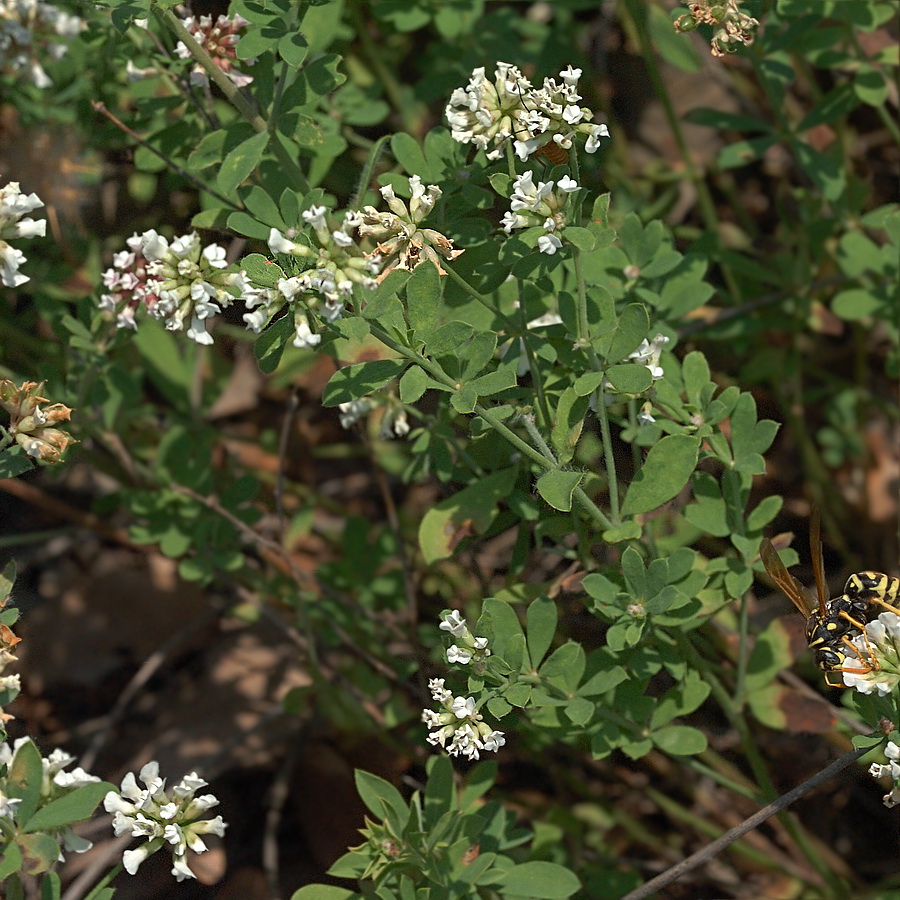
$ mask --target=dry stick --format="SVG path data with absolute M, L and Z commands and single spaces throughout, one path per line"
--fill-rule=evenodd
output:
M 0 490 L 10 494 L 25 502 L 52 513 L 63 519 L 73 522 L 77 525 L 95 533 L 104 538 L 133 550 L 137 549 L 135 544 L 130 540 L 126 531 L 109 525 L 105 520 L 95 514 L 83 511 L 53 497 L 34 485 L 15 479 L 0 479 Z
M 279 438 L 278 453 L 278 463 L 276 479 L 275 494 L 276 513 L 278 521 L 279 536 L 283 542 L 286 528 L 286 522 L 284 508 L 285 470 L 287 453 L 291 429 L 299 404 L 299 386 L 295 385 L 292 390 L 287 405 Z
M 375 479 L 382 497 L 389 526 L 394 535 L 397 547 L 397 551 L 402 571 L 407 604 L 409 634 L 414 642 L 416 628 L 418 620 L 418 609 L 416 588 L 413 578 L 397 511 L 386 476 L 375 455 L 373 446 L 367 435 L 363 432 L 363 439 L 368 452 Z
M 219 193 L 209 185 L 205 184 L 178 165 L 170 158 L 155 148 L 110 112 L 102 101 L 91 101 L 92 108 L 103 115 L 122 131 L 150 152 L 166 163 L 169 168 L 187 181 L 200 191 L 207 193 L 219 200 L 226 206 L 236 210 L 241 210 L 239 206 Z
M 713 858 L 721 851 L 772 816 L 782 811 L 798 799 L 811 791 L 851 764 L 873 748 L 868 747 L 856 749 L 844 755 L 814 776 L 766 806 L 737 826 L 727 832 L 718 839 L 658 876 L 652 879 L 641 887 L 623 896 L 620 900 L 642 900 L 678 879 L 683 875 Z
M 176 648 L 203 626 L 219 616 L 219 611 L 207 610 L 170 637 L 147 658 L 119 695 L 102 728 L 96 733 L 87 750 L 81 757 L 81 765 L 87 771 L 91 770 L 98 754 L 106 742 L 113 728 L 123 716 L 129 705 L 138 693 L 168 659 Z
M 270 900 L 281 900 L 279 872 L 280 865 L 278 839 L 278 834 L 282 819 L 284 807 L 288 799 L 293 772 L 302 744 L 300 740 L 289 742 L 288 747 L 271 787 L 268 807 L 265 820 L 262 853 L 262 863 L 268 887 Z

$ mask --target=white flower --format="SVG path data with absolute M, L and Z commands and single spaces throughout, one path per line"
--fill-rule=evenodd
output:
M 472 658 L 472 654 L 466 650 L 460 648 L 454 644 L 447 649 L 446 657 L 449 664 L 453 664 L 458 663 L 464 665 L 469 663 Z
M 458 610 L 454 610 L 442 614 L 439 629 L 447 631 L 457 639 L 468 633 L 468 627 L 466 622 Z
M 664 371 L 659 364 L 662 348 L 671 340 L 666 336 L 658 333 L 651 341 L 644 339 L 636 350 L 629 354 L 628 358 L 645 365 L 651 373 L 653 380 L 660 380 L 664 375 Z
M 226 825 L 219 815 L 208 821 L 197 817 L 219 802 L 212 794 L 195 797 L 195 791 L 207 785 L 195 772 L 185 776 L 170 793 L 165 793 L 165 781 L 159 777 L 158 763 L 150 762 L 141 770 L 140 779 L 146 786 L 145 790 L 140 789 L 133 774 L 129 772 L 122 781 L 120 792 L 109 792 L 104 799 L 104 808 L 114 813 L 113 826 L 116 835 L 128 833 L 135 837 L 149 839 L 137 848 L 125 851 L 122 861 L 127 871 L 133 875 L 144 860 L 168 843 L 172 852 L 174 865 L 172 872 L 178 880 L 194 876 L 186 864 L 185 854 L 188 849 L 199 853 L 208 849 L 199 835 L 207 833 L 223 835 Z
M 341 426 L 345 429 L 348 429 L 371 411 L 375 406 L 369 398 L 358 399 L 339 404 L 340 417 L 339 417 Z
M 30 218 L 21 218 L 27 214 L 44 205 L 35 193 L 27 195 L 22 193 L 18 182 L 10 182 L 0 190 L 0 280 L 6 287 L 19 287 L 30 279 L 18 272 L 19 268 L 28 260 L 20 250 L 9 245 L 8 239 L 23 238 L 44 237 L 46 229 L 46 220 L 36 221 Z M 2 53 L 2 31 L 0 31 L 0 53 Z
M 877 693 L 881 697 L 895 692 L 900 684 L 900 615 L 892 612 L 884 612 L 867 624 L 864 632 L 851 640 L 858 654 L 858 661 L 849 654 L 842 665 L 843 684 L 865 694 Z
M 555 254 L 558 249 L 562 247 L 562 242 L 559 237 L 553 234 L 546 234 L 539 237 L 537 242 L 537 246 L 540 251 L 549 255 Z
M 293 346 L 302 349 L 312 349 L 321 342 L 322 336 L 311 331 L 307 318 L 303 315 L 299 313 L 295 315 L 295 336 L 293 342 Z

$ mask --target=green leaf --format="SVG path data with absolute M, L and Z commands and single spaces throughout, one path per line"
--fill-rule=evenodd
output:
M 483 331 L 476 334 L 465 347 L 456 348 L 456 355 L 463 363 L 463 369 L 460 380 L 464 382 L 473 379 L 482 372 L 494 356 L 496 350 L 498 337 L 496 333 L 491 331 Z
M 420 399 L 427 389 L 429 378 L 423 369 L 414 365 L 409 368 L 402 376 L 399 383 L 399 391 L 400 399 L 405 403 L 413 403 Z
M 645 307 L 638 303 L 632 303 L 624 308 L 612 336 L 608 351 L 605 355 L 608 363 L 615 363 L 623 359 L 636 349 L 647 336 L 649 328 L 649 318 Z
M 15 843 L 9 841 L 3 849 L 3 854 L 0 858 L 0 884 L 3 884 L 7 878 L 20 870 L 23 862 L 21 852 Z
M 454 353 L 459 350 L 460 346 L 470 338 L 474 332 L 473 326 L 461 321 L 453 320 L 442 325 L 431 335 L 426 344 L 426 348 L 429 354 L 436 357 Z
M 21 799 L 21 803 L 17 806 L 15 818 L 19 821 L 28 821 L 34 814 L 37 809 L 40 797 L 43 774 L 41 755 L 33 741 L 28 740 L 16 750 L 7 775 L 5 791 L 9 797 Z
M 341 63 L 342 57 L 336 54 L 324 54 L 304 68 L 304 73 L 311 89 L 317 94 L 323 96 L 329 93 L 346 81 L 346 76 L 337 70 L 337 66 Z
M 514 485 L 518 472 L 516 466 L 494 473 L 474 482 L 451 497 L 436 504 L 424 516 L 419 528 L 419 539 L 425 561 L 429 564 L 451 556 L 459 542 L 466 537 L 482 533 L 490 526 L 497 514 L 497 503 L 507 499 Z
M 663 437 L 650 451 L 628 489 L 622 508 L 622 515 L 634 515 L 647 512 L 657 508 L 677 495 L 687 482 L 697 463 L 700 441 L 694 436 L 677 434 Z
M 423 151 L 417 141 L 411 135 L 401 132 L 394 135 L 391 139 L 391 150 L 395 158 L 410 175 L 417 174 L 426 179 L 425 173 L 428 168 Z
M 99 803 L 108 792 L 117 790 L 114 785 L 104 782 L 97 782 L 84 785 L 40 808 L 22 827 L 26 833 L 55 829 L 90 817 Z
M 577 689 L 586 666 L 586 658 L 585 653 L 581 645 L 572 641 L 568 641 L 555 649 L 545 662 L 538 668 L 542 677 L 549 679 L 559 679 L 569 691 L 573 692 Z
M 283 316 L 271 324 L 259 335 L 254 344 L 254 353 L 261 371 L 266 374 L 270 374 L 277 369 L 285 349 L 293 338 L 295 333 L 294 320 L 292 315 L 288 314 Z
M 38 834 L 22 834 L 16 839 L 24 858 L 22 871 L 30 875 L 37 875 L 47 871 L 58 861 L 59 853 L 59 846 L 54 837 L 39 832 Z
M 490 645 L 498 656 L 506 660 L 508 653 L 508 649 L 511 645 L 520 643 L 525 647 L 525 637 L 516 612 L 510 604 L 502 600 L 491 597 L 484 600 L 482 606 L 482 613 L 476 625 L 475 634 L 488 637 Z
M 430 261 L 426 260 L 415 268 L 406 285 L 407 310 L 409 323 L 419 340 L 425 341 L 434 332 L 441 303 L 442 283 L 436 266 Z
M 572 505 L 572 497 L 575 490 L 585 477 L 584 473 L 572 471 L 552 470 L 539 477 L 536 483 L 537 490 L 543 499 L 552 507 L 560 511 L 567 512 L 571 511 Z
M 647 366 L 637 363 L 624 363 L 611 366 L 605 370 L 605 375 L 614 389 L 621 393 L 638 395 L 643 393 L 651 387 L 653 382 L 653 376 Z
M 453 767 L 446 755 L 433 756 L 429 761 L 428 780 L 424 796 L 424 810 L 427 828 L 433 827 L 441 817 L 455 808 L 455 792 Z
M 726 502 L 722 498 L 718 483 L 710 474 L 703 472 L 697 472 L 693 480 L 693 492 L 697 503 L 688 505 L 684 511 L 685 518 L 692 524 L 713 536 L 722 537 L 728 536 L 732 530 L 728 523 Z
M 703 733 L 693 727 L 676 725 L 664 728 L 652 734 L 653 743 L 661 750 L 672 755 L 696 755 L 706 750 L 708 745 L 707 739 Z
M 583 428 L 589 402 L 587 397 L 583 395 L 579 396 L 575 388 L 568 387 L 562 393 L 556 405 L 551 434 L 551 444 L 553 448 L 557 452 L 558 460 L 561 465 L 567 465 L 572 459 Z
M 792 138 L 789 142 L 800 166 L 821 192 L 824 198 L 832 202 L 839 202 L 847 190 L 847 183 L 846 174 L 843 169 L 834 159 L 816 150 L 806 143 Z
M 261 132 L 244 141 L 228 153 L 222 163 L 217 176 L 217 184 L 220 191 L 226 195 L 233 193 L 249 176 L 259 165 L 268 144 L 269 136 L 268 132 Z
M 604 541 L 611 544 L 626 541 L 638 540 L 641 536 L 642 532 L 641 526 L 638 522 L 631 520 L 609 529 L 605 530 L 601 535 Z
M 370 812 L 381 820 L 386 820 L 390 815 L 403 826 L 409 817 L 409 808 L 398 790 L 383 778 L 360 769 L 356 769 L 354 773 L 356 787 L 360 797 Z
M 362 895 L 344 888 L 333 886 L 314 884 L 304 886 L 291 895 L 291 900 L 362 900 Z
M 451 394 L 450 402 L 455 411 L 464 415 L 468 415 L 473 413 L 478 400 L 478 391 L 471 385 L 466 385 Z
M 559 900 L 570 897 L 580 889 L 580 882 L 576 875 L 568 869 L 554 863 L 538 860 L 515 865 L 504 873 L 497 883 L 505 896 L 519 896 L 523 898 L 538 898 L 538 900 Z
M 777 617 L 758 635 L 747 664 L 746 691 L 756 691 L 771 683 L 792 659 L 791 640 L 783 619 Z
M 278 43 L 278 53 L 284 61 L 294 68 L 299 68 L 306 58 L 309 51 L 309 47 L 305 37 L 302 32 L 296 31 L 288 34 L 281 38 Z
M 584 697 L 576 697 L 566 705 L 564 711 L 566 716 L 571 722 L 577 726 L 584 727 L 590 723 L 596 710 L 596 705 Z
M 650 5 L 647 27 L 654 46 L 665 61 L 684 72 L 697 73 L 703 68 L 704 62 L 688 35 L 676 33 L 671 19 L 663 9 L 655 5 Z
M 877 107 L 884 105 L 888 95 L 888 86 L 884 75 L 879 68 L 862 62 L 859 67 L 853 82 L 853 90 L 857 97 L 864 103 L 870 106 Z
M 839 292 L 832 300 L 832 311 L 841 318 L 847 321 L 856 321 L 875 314 L 886 308 L 885 298 L 879 296 L 872 291 L 860 288 L 855 288 Z
M 241 259 L 240 266 L 248 278 L 256 287 L 265 287 L 276 288 L 279 279 L 285 278 L 285 274 L 279 265 L 271 261 L 264 255 L 257 253 L 252 253 Z
M 21 474 L 34 468 L 34 464 L 31 458 L 17 445 L 0 450 L 0 478 L 14 478 Z
M 404 359 L 386 359 L 359 363 L 339 370 L 330 379 L 323 392 L 322 402 L 324 406 L 330 407 L 360 398 L 382 388 L 390 381 L 401 374 L 410 363 Z
M 0 573 L 0 608 L 2 608 L 6 603 L 16 580 L 17 568 L 14 560 L 9 560 Z
M 467 386 L 474 390 L 479 398 L 491 396 L 516 386 L 517 381 L 516 374 L 516 363 L 514 359 L 503 363 L 493 372 L 488 372 L 470 381 Z
M 539 665 L 550 646 L 555 635 L 558 616 L 555 602 L 547 597 L 539 597 L 529 605 L 526 617 L 526 624 L 527 644 L 531 660 L 534 665 Z
M 718 156 L 717 163 L 719 168 L 726 169 L 743 166 L 759 158 L 774 145 L 778 143 L 778 137 L 771 135 L 733 142 L 725 146 Z
M 584 252 L 591 252 L 594 248 L 596 244 L 596 239 L 593 233 L 589 229 L 575 226 L 570 226 L 563 229 L 561 233 L 563 237 Z

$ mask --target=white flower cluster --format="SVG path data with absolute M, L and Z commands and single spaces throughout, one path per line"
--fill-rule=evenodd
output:
M 874 763 L 870 766 L 869 773 L 875 777 L 889 776 L 893 782 L 890 792 L 883 797 L 884 805 L 890 808 L 900 804 L 900 746 L 890 740 L 885 747 L 884 754 L 890 762 L 884 765 Z
M 742 0 L 683 0 L 690 8 L 690 12 L 680 17 L 673 23 L 676 32 L 685 32 L 693 30 L 702 24 L 714 26 L 711 50 L 713 56 L 720 57 L 735 51 L 739 45 L 749 46 L 753 43 L 756 31 L 760 24 L 758 20 L 741 11 L 739 4 Z
M 458 641 L 449 647 L 446 654 L 448 664 L 456 663 L 466 665 L 473 661 L 477 665 L 481 663 L 491 655 L 487 638 L 475 637 L 471 632 L 465 620 L 457 610 L 443 612 L 439 629 L 447 632 Z
M 513 138 L 516 155 L 524 161 L 552 142 L 565 151 L 570 148 L 576 135 L 586 135 L 585 151 L 592 154 L 598 149 L 601 137 L 609 137 L 607 126 L 592 123 L 593 114 L 590 109 L 580 106 L 581 96 L 576 89 L 581 70 L 569 66 L 560 73 L 561 84 L 551 77 L 546 79 L 540 88 L 535 89 L 516 66 L 501 62 L 496 67 L 493 81 L 487 80 L 484 67 L 475 69 L 466 87 L 454 90 L 445 111 L 454 139 L 462 143 L 471 143 L 486 151 L 489 159 L 499 158 L 504 142 Z
M 541 252 L 552 255 L 562 246 L 562 241 L 555 232 L 566 225 L 565 207 L 569 196 L 580 189 L 579 184 L 567 175 L 557 181 L 540 182 L 535 186 L 533 179 L 533 173 L 529 171 L 518 177 L 513 184 L 513 193 L 510 205 L 510 211 L 504 214 L 501 224 L 506 232 L 510 233 L 515 229 L 537 226 L 543 227 L 546 233 L 538 238 L 537 246 Z
M 58 426 L 70 419 L 72 410 L 61 403 L 48 404 L 47 398 L 41 396 L 45 383 L 25 382 L 18 386 L 7 378 L 0 381 L 0 407 L 10 415 L 8 432 L 29 457 L 51 463 L 60 461 L 62 454 L 73 441 L 72 436 Z M 3 648 L 3 635 L 0 631 L 0 648 Z M 5 663 L 0 653 L 0 671 Z
M 187 864 L 186 855 L 188 849 L 200 854 L 208 849 L 199 835 L 210 833 L 223 837 L 226 826 L 220 815 L 206 821 L 198 818 L 220 802 L 211 794 L 195 796 L 196 792 L 208 784 L 195 773 L 188 774 L 169 792 L 165 792 L 165 779 L 160 779 L 158 762 L 150 762 L 140 770 L 139 777 L 145 788 L 140 788 L 133 773 L 128 773 L 122 781 L 120 792 L 111 791 L 104 797 L 104 808 L 113 815 L 113 826 L 116 836 L 128 833 L 135 837 L 147 839 L 142 845 L 123 853 L 123 865 L 130 874 L 135 874 L 141 863 L 169 843 L 174 863 L 172 873 L 178 881 L 196 877 Z
M 251 23 L 237 13 L 231 18 L 221 14 L 214 22 L 211 16 L 191 17 L 184 19 L 183 24 L 197 42 L 209 55 L 217 67 L 238 87 L 246 86 L 253 81 L 252 77 L 235 68 L 236 54 L 235 47 L 241 36 L 239 32 Z M 191 75 L 191 83 L 208 86 L 208 75 L 198 63 L 193 69 Z M 183 59 L 191 58 L 191 52 L 184 43 L 179 41 L 175 49 L 176 54 Z M 255 63 L 255 59 L 243 60 L 243 65 L 251 65 Z
M 313 266 L 299 275 L 278 281 L 278 294 L 269 291 L 258 301 L 261 307 L 254 316 L 252 325 L 248 316 L 244 317 L 250 327 L 264 325 L 264 317 L 270 318 L 285 301 L 292 303 L 299 294 L 307 294 L 306 303 L 311 310 L 319 306 L 318 296 L 324 300 L 320 310 L 326 321 L 333 322 L 341 317 L 345 303 L 352 298 L 355 283 L 370 292 L 378 285 L 374 277 L 380 273 L 382 260 L 378 254 L 365 255 L 351 233 L 362 224 L 362 215 L 355 211 L 346 211 L 339 228 L 334 228 L 329 224 L 326 206 L 314 206 L 302 213 L 303 222 L 313 230 L 318 247 L 292 240 L 275 229 L 271 229 L 268 244 L 273 253 L 289 255 L 312 262 Z M 321 336 L 313 331 L 305 314 L 295 309 L 295 347 L 310 348 L 321 342 Z
M 60 59 L 67 51 L 67 44 L 56 41 L 58 37 L 70 38 L 77 35 L 84 28 L 84 21 L 79 17 L 65 12 L 42 0 L 0 0 L 0 70 L 8 69 L 17 74 L 22 72 L 38 88 L 48 88 L 53 83 L 40 63 L 39 58 Z
M 900 616 L 892 612 L 884 612 L 866 625 L 865 632 L 852 639 L 859 658 L 859 666 L 854 666 L 855 661 L 851 655 L 845 659 L 842 673 L 844 685 L 855 688 L 859 693 L 884 696 L 896 691 L 900 682 Z
M 30 278 L 19 273 L 20 266 L 26 262 L 26 258 L 21 251 L 9 245 L 8 239 L 21 238 L 44 237 L 46 232 L 46 220 L 36 221 L 29 217 L 22 218 L 44 204 L 34 192 L 28 195 L 22 193 L 18 182 L 10 182 L 0 190 L 0 280 L 6 287 L 17 287 L 27 282 Z M 2 17 L 2 7 L 0 7 L 0 17 Z
M 383 410 L 380 424 L 379 435 L 382 440 L 389 440 L 395 437 L 401 438 L 406 436 L 410 430 L 406 410 L 398 400 L 392 396 L 386 395 L 381 403 L 374 397 L 369 396 L 339 404 L 339 418 L 341 426 L 345 429 L 349 429 L 370 412 L 382 406 Z
M 40 789 L 40 807 L 44 806 L 87 784 L 99 782 L 101 779 L 88 773 L 78 766 L 70 772 L 62 771 L 76 759 L 60 749 L 56 749 L 47 757 L 42 757 L 42 781 Z M 85 852 L 93 846 L 92 842 L 75 834 L 69 825 L 56 829 L 48 829 L 64 850 L 79 853 Z M 33 743 L 31 738 L 25 737 L 16 740 L 11 748 L 7 743 L 0 743 L 0 766 L 7 766 L 7 774 L 13 766 L 15 758 L 22 748 Z M 6 779 L 0 779 L 0 818 L 9 818 L 14 820 L 21 799 L 10 797 L 7 792 Z M 61 851 L 58 859 L 65 859 Z
M 143 309 L 151 313 L 159 298 L 148 288 L 147 262 L 142 251 L 143 237 L 135 233 L 126 242 L 130 249 L 113 254 L 113 265 L 102 273 L 103 284 L 109 291 L 100 297 L 100 308 L 114 315 L 118 328 L 137 328 L 136 314 Z
M 660 359 L 663 348 L 670 342 L 670 338 L 658 333 L 651 341 L 644 339 L 636 350 L 629 354 L 628 358 L 646 366 L 650 372 L 654 381 L 660 380 L 664 375 L 664 371 L 660 364 Z
M 378 242 L 375 253 L 386 271 L 392 268 L 411 270 L 426 258 L 437 266 L 439 272 L 444 273 L 439 259 L 453 260 L 465 251 L 461 249 L 454 249 L 453 242 L 443 234 L 431 228 L 421 228 L 420 224 L 433 208 L 442 192 L 436 185 L 424 186 L 418 174 L 408 178 L 411 197 L 408 204 L 397 196 L 390 184 L 379 189 L 389 208 L 390 212 L 382 212 L 371 206 L 364 207 L 360 214 L 360 235 L 374 237 Z
M 216 244 L 201 246 L 200 239 L 196 232 L 175 238 L 170 242 L 154 230 L 149 230 L 140 236 L 140 251 L 146 261 L 146 292 L 157 299 L 147 309 L 153 317 L 163 320 L 168 331 L 182 331 L 186 320 L 190 323 L 186 331 L 187 336 L 199 344 L 210 345 L 213 340 L 206 327 L 207 320 L 232 304 L 234 297 L 226 288 L 233 287 L 240 291 L 245 288 L 245 283 L 240 273 L 224 273 L 218 271 L 227 267 L 224 248 Z
M 433 700 L 441 705 L 443 712 L 425 709 L 422 714 L 422 720 L 431 731 L 426 740 L 433 746 L 440 745 L 452 756 L 462 755 L 471 760 L 478 760 L 481 751 L 496 751 L 506 743 L 502 732 L 491 729 L 484 721 L 472 697 L 454 697 L 451 691 L 444 689 L 444 679 L 431 679 L 429 685 Z

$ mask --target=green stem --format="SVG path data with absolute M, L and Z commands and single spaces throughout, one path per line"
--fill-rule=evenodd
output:
M 607 476 L 612 524 L 618 525 L 621 521 L 620 515 L 619 492 L 616 467 L 612 443 L 608 412 L 605 400 L 605 391 L 601 385 L 595 393 L 598 419 L 600 424 L 603 452 Z
M 254 107 L 241 91 L 214 62 L 184 25 L 182 21 L 171 9 L 161 10 L 154 8 L 156 13 L 186 47 L 211 79 L 219 88 L 228 100 L 258 133 L 270 133 L 269 148 L 284 169 L 291 177 L 299 190 L 305 193 L 309 190 L 309 184 L 305 174 L 283 145 L 278 133 Z
M 549 428 L 553 419 L 544 388 L 543 372 L 538 365 L 532 346 L 533 337 L 529 333 L 527 318 L 527 314 L 524 303 L 520 299 L 519 307 L 521 339 L 527 359 L 532 382 L 537 399 L 537 411 L 542 425 Z M 519 290 L 519 298 L 523 296 L 523 287 L 521 279 L 516 279 Z
M 696 189 L 699 209 L 707 231 L 719 241 L 720 229 L 714 201 L 708 185 L 696 168 L 679 119 L 676 113 L 660 70 L 656 51 L 650 39 L 646 26 L 647 5 L 639 0 L 625 0 L 625 5 L 641 49 L 641 55 L 657 96 L 662 104 L 667 121 L 677 145 L 687 174 Z M 740 302 L 742 296 L 739 284 L 729 268 L 720 261 L 720 268 L 734 302 Z
M 480 404 L 476 404 L 473 411 L 525 456 L 547 471 L 557 470 L 558 466 L 552 454 L 544 455 L 525 441 L 511 429 L 493 412 Z M 400 355 L 423 368 L 437 381 L 453 391 L 459 390 L 460 385 L 453 379 L 434 361 L 407 347 L 396 340 L 374 322 L 369 322 L 372 334 L 380 341 Z M 573 494 L 588 515 L 605 529 L 612 527 L 612 523 L 581 487 L 576 487 Z
M 729 693 L 694 647 L 687 636 L 681 633 L 673 633 L 673 637 L 681 648 L 685 658 L 689 658 L 710 689 L 738 736 L 756 782 L 760 787 L 763 797 L 771 803 L 779 795 L 769 774 L 766 764 L 745 718 Z M 786 830 L 836 898 L 841 890 L 838 880 L 822 860 L 820 855 L 796 820 L 784 811 L 778 816 Z
M 446 261 L 442 261 L 442 267 L 451 279 L 461 287 L 474 299 L 486 308 L 496 317 L 500 320 L 507 332 L 507 336 L 512 336 L 518 333 L 518 329 L 515 323 L 510 320 L 501 312 L 497 308 L 487 297 L 479 292 L 460 275 Z

